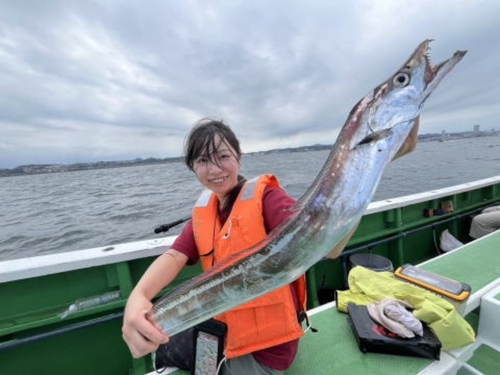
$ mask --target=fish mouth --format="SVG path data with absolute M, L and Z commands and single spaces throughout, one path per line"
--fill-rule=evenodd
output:
M 416 101 L 416 109 L 421 109 L 429 96 L 443 79 L 463 57 L 467 51 L 457 51 L 448 59 L 433 66 L 430 55 L 430 44 L 434 39 L 427 39 L 420 44 L 400 70 L 386 82 L 379 87 L 375 93 L 375 97 L 383 97 L 389 89 L 390 82 L 404 86 L 408 84 L 416 85 L 421 87 L 421 93 Z M 419 111 L 411 116 L 406 118 L 402 118 L 397 122 L 385 128 L 379 129 L 375 126 L 368 125 L 370 133 L 364 136 L 360 141 L 356 143 L 356 147 L 376 142 L 389 137 L 393 134 L 393 128 L 402 123 L 407 123 L 415 119 L 419 115 Z M 416 80 L 421 82 L 409 83 L 414 80 L 407 75 L 414 75 L 422 77 Z M 399 80 L 404 78 L 404 81 Z
M 441 81 L 463 57 L 468 52 L 458 50 L 448 59 L 438 64 L 433 65 L 429 54 L 430 50 L 430 44 L 434 39 L 427 39 L 418 46 L 408 63 L 421 61 L 423 58 L 425 65 L 425 70 L 424 81 L 426 85 L 423 95 L 422 105 L 425 100 Z

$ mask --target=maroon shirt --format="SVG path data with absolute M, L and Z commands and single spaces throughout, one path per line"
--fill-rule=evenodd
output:
M 288 209 L 296 202 L 285 191 L 279 188 L 266 187 L 263 198 L 263 213 L 265 226 L 268 233 L 293 213 Z M 252 353 L 256 360 L 268 367 L 282 371 L 287 369 L 292 364 L 297 352 L 299 339 L 257 351 Z M 197 263 L 199 259 L 199 255 L 194 237 L 192 222 L 191 219 L 185 226 L 178 238 L 173 243 L 172 248 L 186 255 L 189 259 L 187 264 L 192 265 Z M 298 301 L 293 288 L 291 288 L 297 311 L 299 311 Z

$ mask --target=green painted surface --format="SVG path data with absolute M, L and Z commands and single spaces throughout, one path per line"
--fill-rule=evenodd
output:
M 471 326 L 476 334 L 478 331 L 480 315 L 480 308 L 477 308 L 471 312 L 464 317 L 464 318 Z
M 150 361 L 145 358 L 134 361 L 122 338 L 121 327 L 122 323 L 121 316 L 113 320 L 80 329 L 74 329 L 77 325 L 121 313 L 131 288 L 153 260 L 148 258 L 126 263 L 121 263 L 96 267 L 12 282 L 0 283 L 0 294 L 3 298 L 0 313 L 0 375 L 37 374 L 43 375 L 66 374 L 78 375 L 97 374 L 144 374 L 152 370 Z M 73 303 L 120 290 L 119 298 L 104 304 L 85 308 L 62 318 L 61 314 Z M 199 267 L 187 267 L 178 277 L 169 289 L 199 273 Z
M 428 359 L 406 356 L 371 353 L 363 354 L 358 347 L 353 333 L 346 320 L 347 315 L 339 312 L 335 309 L 329 309 L 311 317 L 312 326 L 319 330 L 315 333 L 310 331 L 301 339 L 298 356 L 287 374 L 298 375 L 362 374 L 384 375 L 389 374 L 417 374 L 434 361 Z
M 500 372 L 500 352 L 493 348 L 487 345 L 482 344 L 475 350 L 473 355 L 467 363 L 485 375 L 498 375 Z
M 127 374 L 131 365 L 131 358 L 121 336 L 121 320 L 118 320 L 78 331 L 66 333 L 29 344 L 20 346 L 4 351 L 0 351 L 0 374 L 5 375 L 33 374 L 42 375 L 69 374 L 76 375 L 101 374 Z
M 447 229 L 456 237 L 463 242 L 467 242 L 471 218 L 482 206 L 498 203 L 500 199 L 500 189 L 496 186 L 488 186 L 482 188 L 432 200 L 417 203 L 380 212 L 364 215 L 356 231 L 339 258 L 323 260 L 311 268 L 309 276 L 315 279 L 307 282 L 316 285 L 319 295 L 309 294 L 308 307 L 313 308 L 321 304 L 332 300 L 331 296 L 335 290 L 343 290 L 347 287 L 345 278 L 342 271 L 343 263 L 347 264 L 350 252 L 360 252 L 377 254 L 389 258 L 392 262 L 395 269 L 405 263 L 418 264 L 437 256 L 440 252 L 436 247 L 436 243 L 442 231 Z M 452 200 L 454 208 L 453 213 L 425 218 L 424 210 L 439 208 L 441 203 L 448 200 Z M 395 238 L 385 243 L 384 240 L 391 237 Z M 482 279 L 478 283 L 485 283 Z
M 486 286 L 495 280 L 500 276 L 500 259 L 499 255 L 500 245 L 500 231 L 497 232 L 478 241 L 470 242 L 465 246 L 433 260 L 427 264 L 420 266 L 424 269 L 458 281 L 465 282 L 471 286 L 472 292 L 477 291 Z

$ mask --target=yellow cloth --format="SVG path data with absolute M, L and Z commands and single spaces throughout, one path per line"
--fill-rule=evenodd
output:
M 348 281 L 350 289 L 345 291 L 338 291 L 337 307 L 340 311 L 347 312 L 347 304 L 351 302 L 359 305 L 363 305 L 388 298 L 392 298 L 407 301 L 416 309 L 412 312 L 416 318 L 427 324 L 440 341 L 444 350 L 460 347 L 475 342 L 475 332 L 468 322 L 461 316 L 453 305 L 443 298 L 429 291 L 397 279 L 392 272 L 376 272 L 357 265 L 349 273 Z

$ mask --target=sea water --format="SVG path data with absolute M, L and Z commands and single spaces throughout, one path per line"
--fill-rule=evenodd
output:
M 165 164 L 0 178 L 0 260 L 85 249 L 154 238 L 165 234 L 154 235 L 154 227 L 189 216 L 192 207 L 202 189 L 194 175 L 180 161 Z M 386 170 L 375 195 L 373 201 L 418 193 L 494 176 L 500 175 L 500 137 L 491 136 L 438 142 L 421 142 L 415 151 L 391 163 Z M 329 151 L 307 151 L 244 155 L 241 172 L 248 178 L 265 173 L 275 173 L 284 187 L 293 198 L 299 198 L 311 184 L 326 160 Z M 166 234 L 178 234 L 181 229 L 181 224 Z

